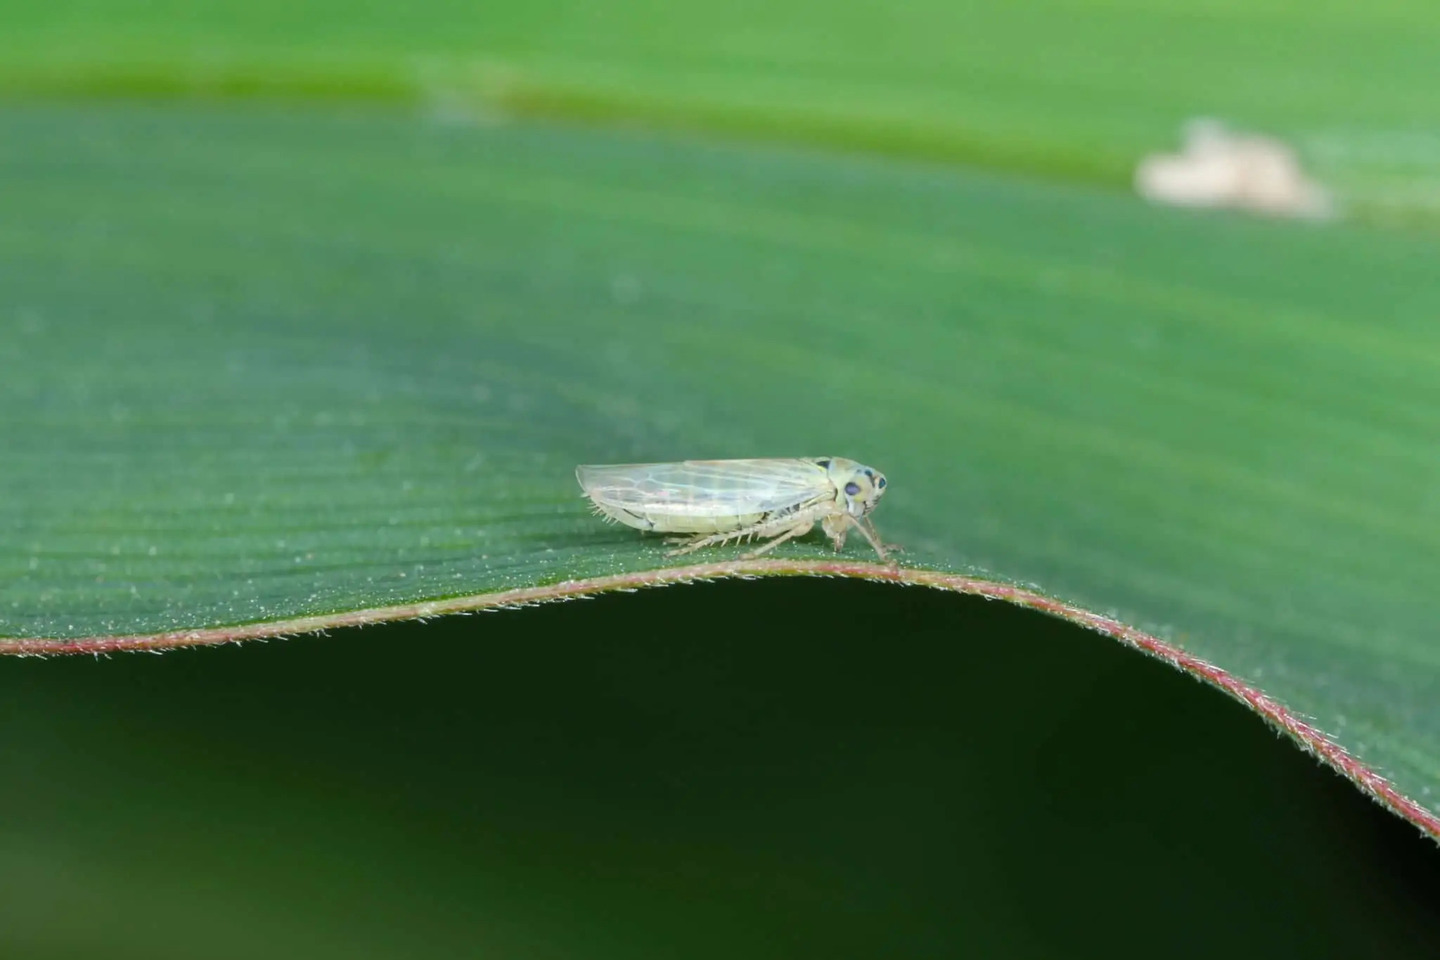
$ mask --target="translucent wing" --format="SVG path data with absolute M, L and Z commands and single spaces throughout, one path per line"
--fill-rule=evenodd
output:
M 587 495 L 598 504 L 648 514 L 661 513 L 672 516 L 714 517 L 764 514 L 835 494 L 826 470 L 811 459 L 744 459 L 577 467 L 577 478 Z

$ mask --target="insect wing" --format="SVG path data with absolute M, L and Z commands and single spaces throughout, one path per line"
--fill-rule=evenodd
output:
M 809 459 L 751 459 L 595 466 L 577 467 L 577 478 L 587 494 L 598 503 L 631 510 L 655 510 L 697 516 L 752 515 L 790 508 L 833 493 L 826 470 Z

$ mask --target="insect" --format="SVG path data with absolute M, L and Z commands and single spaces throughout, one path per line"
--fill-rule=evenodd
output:
M 836 457 L 815 458 L 721 460 L 612 465 L 581 465 L 576 470 L 577 481 L 600 515 L 643 531 L 694 535 L 667 540 L 680 546 L 668 555 L 683 555 L 710 545 L 761 538 L 772 538 L 745 557 L 753 558 L 810 531 L 818 521 L 838 552 L 843 547 L 849 528 L 857 528 L 884 561 L 889 561 L 887 550 L 869 517 L 888 484 L 883 474 L 854 461 Z

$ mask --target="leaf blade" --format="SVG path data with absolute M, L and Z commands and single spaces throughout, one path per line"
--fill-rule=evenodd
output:
M 1024 584 L 1123 621 L 1268 692 L 1415 798 L 1440 780 L 1429 604 L 1437 542 L 1437 365 L 1433 240 L 1167 215 L 1115 197 L 957 173 L 541 127 L 462 128 L 392 115 L 50 107 L 6 110 L 6 208 L 0 288 L 4 288 L 0 636 L 61 639 L 291 620 L 639 572 L 667 566 L 656 543 L 590 518 L 572 478 L 575 463 L 842 452 L 884 469 L 893 485 L 875 521 L 917 567 Z M 785 546 L 785 558 L 830 562 L 822 542 Z

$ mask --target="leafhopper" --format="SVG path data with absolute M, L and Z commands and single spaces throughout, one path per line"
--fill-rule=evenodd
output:
M 666 540 L 679 546 L 667 555 L 683 555 L 705 547 L 734 541 L 770 539 L 745 557 L 754 558 L 791 539 L 807 534 L 817 521 L 839 552 L 852 526 L 862 534 L 884 562 L 890 558 L 869 516 L 886 489 L 887 480 L 882 473 L 852 460 L 835 457 L 814 458 L 720 460 L 611 465 L 581 465 L 575 470 L 580 486 L 600 515 L 642 531 L 690 535 Z

